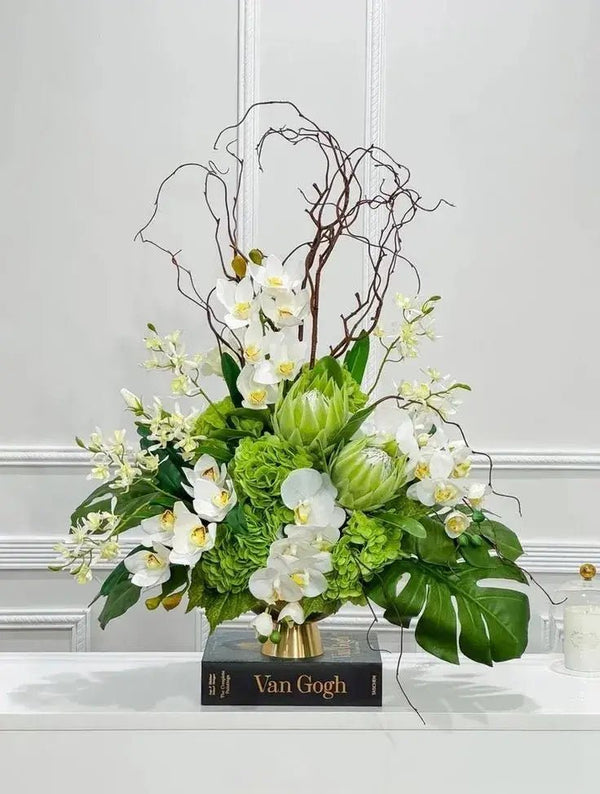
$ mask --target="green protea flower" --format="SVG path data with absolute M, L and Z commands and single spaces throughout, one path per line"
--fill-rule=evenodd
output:
M 331 450 L 333 439 L 349 419 L 351 412 L 349 404 L 350 389 L 344 383 L 340 387 L 325 370 L 317 365 L 313 370 L 305 371 L 292 386 L 287 394 L 278 401 L 273 418 L 273 427 L 278 436 L 298 446 L 307 448 L 311 451 L 319 450 L 325 452 Z
M 385 450 L 371 445 L 369 437 L 352 441 L 342 448 L 333 458 L 330 472 L 332 481 L 338 491 L 337 501 L 342 506 L 352 510 L 374 510 L 395 498 L 406 481 L 404 456 L 392 457 Z

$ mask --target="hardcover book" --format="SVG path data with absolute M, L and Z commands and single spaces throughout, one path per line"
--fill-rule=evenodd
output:
M 202 705 L 323 706 L 382 706 L 382 665 L 376 635 L 372 632 L 367 643 L 366 631 L 322 630 L 323 656 L 306 659 L 278 659 L 262 655 L 258 644 L 245 628 L 219 628 L 208 639 L 202 661 Z

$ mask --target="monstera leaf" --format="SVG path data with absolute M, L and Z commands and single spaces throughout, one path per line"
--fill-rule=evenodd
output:
M 529 617 L 529 603 L 525 593 L 496 586 L 480 586 L 479 581 L 486 579 L 506 579 L 527 583 L 522 571 L 510 561 L 492 557 L 493 563 L 484 568 L 471 566 L 465 562 L 452 567 L 436 565 L 413 559 L 397 561 L 391 565 L 373 582 L 369 594 L 370 598 L 385 609 L 385 618 L 394 624 L 407 626 L 411 618 L 417 617 L 415 639 L 424 650 L 450 663 L 459 664 L 458 650 L 471 659 L 487 665 L 520 657 L 526 648 Z M 406 573 L 409 577 L 407 584 L 400 581 Z

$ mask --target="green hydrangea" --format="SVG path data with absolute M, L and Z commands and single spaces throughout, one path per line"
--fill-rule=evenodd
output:
M 263 424 L 260 420 L 249 417 L 230 416 L 235 409 L 231 398 L 228 396 L 220 401 L 209 405 L 197 418 L 194 430 L 194 434 L 211 438 L 214 432 L 225 428 L 228 426 L 238 430 L 243 430 L 250 433 L 254 436 L 259 436 L 263 431 Z
M 241 592 L 247 589 L 250 576 L 257 569 L 265 566 L 271 544 L 281 527 L 293 519 L 293 513 L 283 506 L 274 506 L 267 510 L 261 510 L 249 505 L 244 505 L 245 528 L 236 530 L 226 524 L 221 524 L 218 530 L 215 546 L 201 557 L 201 565 L 206 585 L 222 593 Z
M 245 438 L 240 441 L 229 469 L 236 485 L 237 494 L 245 495 L 255 507 L 266 508 L 272 505 L 274 499 L 279 499 L 281 485 L 291 471 L 312 466 L 311 458 L 307 452 L 275 436 L 267 434 L 257 438 Z
M 325 599 L 361 600 L 363 596 L 361 581 L 369 581 L 388 564 L 401 555 L 400 530 L 381 523 L 374 517 L 370 517 L 356 510 L 352 515 L 339 541 L 332 550 L 332 559 L 333 571 L 328 575 L 329 585 L 324 595 Z

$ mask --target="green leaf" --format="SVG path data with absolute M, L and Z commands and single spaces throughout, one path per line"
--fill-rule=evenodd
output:
M 344 378 L 341 366 L 335 358 L 331 356 L 325 356 L 318 360 L 313 369 L 314 374 L 324 373 L 336 383 L 341 388 L 344 386 Z
M 419 538 L 425 538 L 427 534 L 426 530 L 422 523 L 414 518 L 400 515 L 386 510 L 385 512 L 374 514 L 374 518 L 385 524 L 396 527 L 413 536 Z
M 348 351 L 344 359 L 344 364 L 356 382 L 361 385 L 367 364 L 369 353 L 369 336 L 363 331 L 353 345 Z
M 115 495 L 115 491 L 110 487 L 114 480 L 103 483 L 99 486 L 75 509 L 70 518 L 71 526 L 75 525 L 83 518 L 93 511 L 99 511 L 110 510 L 112 500 Z
M 488 539 L 495 547 L 499 555 L 513 561 L 517 560 L 523 553 L 523 549 L 517 535 L 510 529 L 501 523 L 493 520 L 486 520 L 478 524 L 481 535 Z
M 208 590 L 204 591 L 203 606 L 209 623 L 211 632 L 221 623 L 228 620 L 233 620 L 242 614 L 255 608 L 259 603 L 256 598 L 247 591 L 239 593 L 219 593 L 213 590 Z
M 128 579 L 120 582 L 110 590 L 103 608 L 99 616 L 99 622 L 102 629 L 113 619 L 122 615 L 139 600 L 141 592 L 141 588 L 132 584 L 130 580 Z
M 190 583 L 188 590 L 188 605 L 185 612 L 189 612 L 193 609 L 202 606 L 205 590 L 204 578 L 201 565 L 199 561 L 194 567 L 191 572 Z
M 239 502 L 228 513 L 223 522 L 227 526 L 235 533 L 242 533 L 247 531 L 247 526 L 246 517 L 242 506 Z
M 120 561 L 104 580 L 98 593 L 89 605 L 90 606 L 94 603 L 101 597 L 108 596 L 112 589 L 122 582 L 129 578 L 129 573 L 123 561 Z M 127 557 L 147 547 L 142 545 L 137 545 L 127 556 Z
M 398 625 L 405 625 L 408 619 L 417 618 L 415 639 L 424 650 L 448 662 L 459 664 L 458 650 L 474 661 L 489 665 L 498 662 L 520 657 L 526 649 L 530 613 L 527 595 L 518 591 L 497 587 L 479 587 L 479 581 L 486 579 L 505 579 L 526 583 L 524 573 L 513 563 L 496 558 L 493 565 L 485 569 L 472 567 L 465 563 L 458 564 L 451 570 L 417 560 L 400 560 L 390 565 L 369 589 L 370 598 L 385 609 L 384 618 Z M 407 573 L 409 581 L 402 587 L 399 580 Z
M 376 405 L 371 405 L 360 410 L 352 415 L 344 427 L 342 427 L 333 440 L 332 444 L 335 445 L 349 440 L 373 411 Z
M 230 396 L 235 407 L 240 407 L 242 403 L 242 396 L 237 387 L 237 379 L 240 373 L 240 368 L 238 364 L 228 352 L 221 353 L 221 365 L 224 378 L 229 391 Z
M 429 518 L 423 518 L 419 520 L 426 532 L 425 536 L 418 539 L 416 545 L 416 554 L 423 561 L 438 565 L 451 565 L 455 563 L 457 559 L 457 548 L 454 542 L 446 533 L 443 525 L 440 521 Z
M 338 600 L 333 601 L 331 600 L 325 599 L 323 595 L 320 595 L 315 597 L 305 598 L 302 601 L 302 605 L 306 618 L 317 615 L 323 617 L 336 613 L 342 607 L 342 602 Z
M 490 555 L 490 547 L 478 536 L 475 538 L 483 545 L 474 545 L 467 536 L 464 536 L 466 541 L 460 548 L 460 552 L 465 561 L 474 567 L 483 568 L 492 567 L 495 563 L 496 557 Z
M 233 456 L 233 453 L 225 442 L 218 440 L 208 439 L 199 442 L 196 449 L 197 453 L 202 454 L 210 454 L 219 463 L 228 463 Z
M 183 459 L 177 450 L 169 443 L 164 449 L 153 450 L 153 454 L 157 455 L 160 461 L 157 473 L 151 476 L 156 480 L 158 487 L 171 493 L 178 499 L 185 498 L 187 494 L 182 487 L 182 478 L 185 465 Z M 148 437 L 150 430 L 149 426 L 141 423 L 136 423 L 138 433 L 140 437 L 140 445 L 142 449 L 146 450 L 153 446 L 155 442 L 150 440 Z

